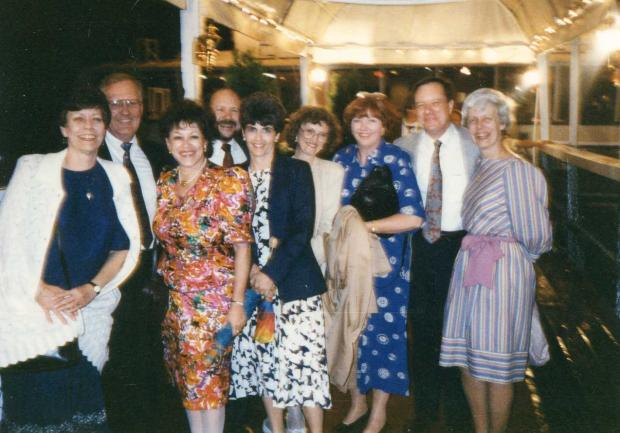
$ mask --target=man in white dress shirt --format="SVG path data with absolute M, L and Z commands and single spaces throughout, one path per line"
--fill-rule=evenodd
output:
M 438 147 L 441 182 L 440 234 L 430 242 L 421 229 L 413 237 L 412 279 L 410 305 L 413 338 L 412 353 L 412 376 L 415 399 L 415 422 L 409 431 L 423 432 L 438 420 L 440 398 L 443 402 L 447 427 L 452 431 L 461 432 L 468 421 L 468 409 L 456 369 L 441 369 L 438 364 L 443 322 L 443 312 L 455 258 L 465 233 L 461 222 L 461 209 L 465 190 L 471 178 L 478 159 L 479 153 L 467 130 L 452 123 L 450 115 L 454 104 L 451 82 L 438 77 L 427 77 L 414 85 L 413 92 L 418 121 L 422 124 L 423 131 L 399 139 L 394 143 L 410 153 L 414 170 L 423 200 L 428 214 L 427 194 L 431 178 L 431 165 L 437 143 Z M 426 225 L 430 219 L 427 214 Z
M 218 138 L 212 141 L 212 152 L 209 159 L 212 163 L 219 166 L 242 165 L 246 164 L 249 159 L 247 149 L 240 136 L 240 113 L 241 99 L 232 89 L 226 88 L 217 90 L 213 93 L 210 99 L 209 105 L 215 119 L 218 134 Z M 226 151 L 231 153 L 227 160 Z
M 163 350 L 160 336 L 161 314 L 162 306 L 155 302 L 151 292 L 151 279 L 154 269 L 154 237 L 151 229 L 156 207 L 156 190 L 154 165 L 163 158 L 154 156 L 150 162 L 136 135 L 141 123 L 143 111 L 143 90 L 141 82 L 131 75 L 123 73 L 114 73 L 105 77 L 100 86 L 108 101 L 111 113 L 111 121 L 103 144 L 100 148 L 99 157 L 125 165 L 134 183 L 132 190 L 136 211 L 140 213 L 142 247 L 138 265 L 132 276 L 121 285 L 121 300 L 113 315 L 114 320 L 110 342 L 110 358 L 102 373 L 102 381 L 109 425 L 114 433 L 128 432 L 147 433 L 166 431 L 165 422 L 159 415 L 177 410 L 183 420 L 180 403 L 166 382 L 163 361 Z M 152 154 L 165 147 L 155 145 L 150 147 Z M 169 414 L 165 420 L 175 417 Z

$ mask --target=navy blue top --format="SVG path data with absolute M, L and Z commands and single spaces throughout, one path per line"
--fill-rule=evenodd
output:
M 116 250 L 125 250 L 129 248 L 129 240 L 118 219 L 113 199 L 113 189 L 104 169 L 98 163 L 92 168 L 85 171 L 74 171 L 63 169 L 63 183 L 66 197 L 59 211 L 56 229 L 50 243 L 43 279 L 46 283 L 69 289 L 62 267 L 57 242 L 56 231 L 60 230 L 60 238 L 67 265 L 72 288 L 89 282 L 99 271 L 107 259 L 110 252 Z
M 272 167 L 269 196 L 268 213 L 270 236 L 280 241 L 262 271 L 272 279 L 278 288 L 278 294 L 285 303 L 290 301 L 304 299 L 324 293 L 327 287 L 320 268 L 316 261 L 310 242 L 313 233 L 315 213 L 315 199 L 314 184 L 310 167 L 306 162 L 276 154 Z M 255 242 L 252 246 L 254 261 L 258 263 Z

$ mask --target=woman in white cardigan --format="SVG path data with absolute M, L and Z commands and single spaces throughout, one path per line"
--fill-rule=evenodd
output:
M 323 108 L 310 106 L 305 106 L 291 115 L 290 122 L 285 134 L 288 143 L 295 146 L 294 158 L 300 159 L 309 163 L 312 171 L 315 193 L 316 210 L 313 236 L 311 242 L 314 255 L 324 273 L 326 265 L 325 249 L 325 236 L 331 232 L 334 217 L 339 209 L 341 193 L 344 176 L 344 170 L 340 164 L 321 158 L 323 156 L 333 154 L 341 139 L 341 129 L 339 123 L 333 115 Z
M 107 101 L 98 90 L 81 88 L 65 102 L 60 121 L 60 129 L 68 147 L 59 153 L 21 157 L 0 206 L 0 366 L 4 399 L 2 423 L 3 431 L 75 431 L 108 432 L 99 375 L 107 357 L 107 346 L 112 324 L 112 313 L 120 298 L 118 286 L 133 269 L 137 261 L 140 239 L 137 217 L 132 202 L 129 176 L 122 166 L 97 159 L 97 151 L 103 140 L 110 117 Z M 1 369 L 8 366 L 27 365 L 27 360 L 52 352 L 77 339 L 79 349 L 77 364 L 57 370 L 38 372 Z
M 294 158 L 308 162 L 311 168 L 315 193 L 315 218 L 313 234 L 311 241 L 312 250 L 321 269 L 325 274 L 326 266 L 325 241 L 332 228 L 334 218 L 340 207 L 340 199 L 341 189 L 344 177 L 344 169 L 338 164 L 320 157 L 331 154 L 340 143 L 341 137 L 341 129 L 339 123 L 333 115 L 323 108 L 310 106 L 304 106 L 291 115 L 289 124 L 284 132 L 288 146 L 294 146 Z M 300 406 L 288 407 L 287 414 L 287 433 L 305 433 L 305 421 Z M 266 419 L 263 427 L 264 433 L 270 433 L 270 427 Z

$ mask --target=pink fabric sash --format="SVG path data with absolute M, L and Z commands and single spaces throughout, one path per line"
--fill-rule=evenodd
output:
M 479 284 L 490 289 L 495 289 L 494 273 L 496 263 L 504 254 L 501 249 L 500 242 L 515 242 L 514 238 L 508 237 L 473 235 L 468 234 L 464 237 L 460 248 L 469 252 L 468 261 L 463 280 L 463 286 L 467 287 Z

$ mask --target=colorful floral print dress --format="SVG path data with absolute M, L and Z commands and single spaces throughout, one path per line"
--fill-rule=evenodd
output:
M 176 169 L 162 173 L 158 183 L 158 207 L 154 222 L 154 231 L 162 243 L 164 251 L 157 268 L 169 289 L 169 306 L 162 327 L 165 363 L 182 396 L 185 408 L 191 410 L 215 409 L 224 406 L 227 402 L 230 378 L 230 349 L 216 364 L 206 360 L 205 355 L 213 345 L 214 335 L 225 323 L 231 303 L 234 275 L 234 243 L 252 242 L 251 223 L 251 186 L 247 172 L 237 167 L 229 169 L 206 168 L 194 185 L 183 198 L 174 193 L 179 174 Z

